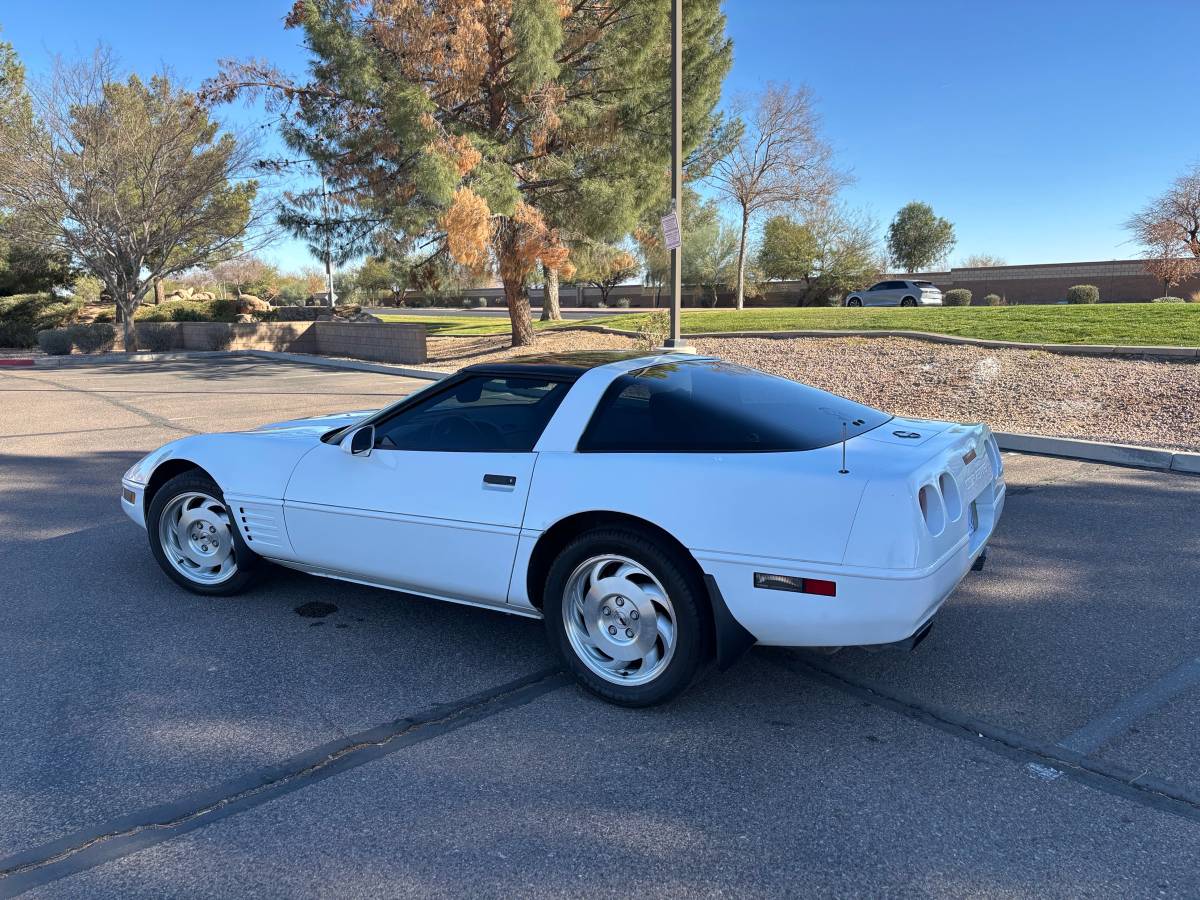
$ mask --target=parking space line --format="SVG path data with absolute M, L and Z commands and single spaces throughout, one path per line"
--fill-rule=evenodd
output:
M 1200 794 L 1143 772 L 1137 773 L 1116 764 L 1094 758 L 1057 744 L 1050 744 L 950 710 L 928 706 L 821 661 L 793 655 L 790 659 L 774 655 L 772 661 L 782 668 L 874 705 L 884 708 L 978 745 L 992 753 L 1049 772 L 1056 772 L 1077 782 L 1152 809 L 1200 823 Z
M 1090 722 L 1060 742 L 1059 746 L 1084 754 L 1091 754 L 1129 728 L 1134 723 L 1168 702 L 1178 694 L 1194 685 L 1200 684 L 1200 656 L 1183 664 L 1144 690 L 1127 698 L 1119 703 L 1105 715 Z
M 525 704 L 571 683 L 571 679 L 558 668 L 549 668 L 452 703 L 439 706 L 301 753 L 279 764 L 260 769 L 232 781 L 176 801 L 145 809 L 0 860 L 0 898 L 12 897 L 29 890 L 125 856 L 253 808 L 323 780 Z

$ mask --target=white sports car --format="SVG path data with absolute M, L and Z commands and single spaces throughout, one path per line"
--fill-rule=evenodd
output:
M 544 619 L 551 643 L 586 687 L 609 701 L 637 707 L 662 702 L 683 691 L 710 660 L 725 669 L 752 644 L 816 647 L 895 644 L 913 647 L 927 633 L 932 617 L 983 553 L 1004 505 L 1005 489 L 999 450 L 987 426 L 901 419 L 817 389 L 715 359 L 678 354 L 590 353 L 524 359 L 470 367 L 383 410 L 286 422 L 243 433 L 197 435 L 172 442 L 139 461 L 124 475 L 122 507 L 148 534 L 152 552 L 165 572 L 180 585 L 202 595 L 231 595 L 246 588 L 270 562 L 309 573 Z

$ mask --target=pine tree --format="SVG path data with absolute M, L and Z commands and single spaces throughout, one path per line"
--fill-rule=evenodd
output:
M 650 206 L 663 202 L 670 153 L 669 0 L 298 0 L 286 23 L 302 30 L 313 56 L 311 80 L 296 84 L 271 67 L 254 63 L 229 66 L 207 89 L 213 100 L 231 100 L 241 92 L 265 92 L 285 115 L 284 136 L 291 148 L 320 165 L 342 207 L 337 224 L 342 255 L 371 249 L 382 233 L 408 250 L 423 252 L 427 278 L 452 263 L 473 273 L 495 272 L 504 284 L 516 346 L 533 341 L 526 284 L 540 262 L 548 271 L 570 266 L 567 239 L 616 242 L 631 232 Z M 689 0 L 685 8 L 685 145 L 690 154 L 707 145 L 720 120 L 712 114 L 733 57 L 719 0 Z M 321 226 L 317 196 L 295 195 L 283 220 L 299 231 Z

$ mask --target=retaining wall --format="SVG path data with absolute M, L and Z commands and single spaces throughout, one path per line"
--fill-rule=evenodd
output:
M 138 323 L 139 341 L 143 349 L 200 351 L 207 350 L 261 350 L 333 356 L 395 364 L 422 364 L 428 362 L 426 326 L 418 324 L 401 324 L 314 322 L 287 322 L 254 324 L 185 322 L 181 323 Z M 161 333 L 166 329 L 174 333 L 171 346 L 153 345 L 147 339 L 151 331 Z M 121 349 L 120 331 L 118 327 L 117 349 Z

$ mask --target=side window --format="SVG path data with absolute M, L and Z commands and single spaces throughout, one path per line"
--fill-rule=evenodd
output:
M 887 289 L 888 283 L 886 282 L 881 282 L 872 286 L 869 290 L 872 292 L 879 291 Z
M 460 452 L 531 452 L 570 387 L 569 383 L 537 378 L 478 376 L 467 380 L 416 405 L 402 410 L 376 427 L 376 447 L 381 450 L 404 450 Z

